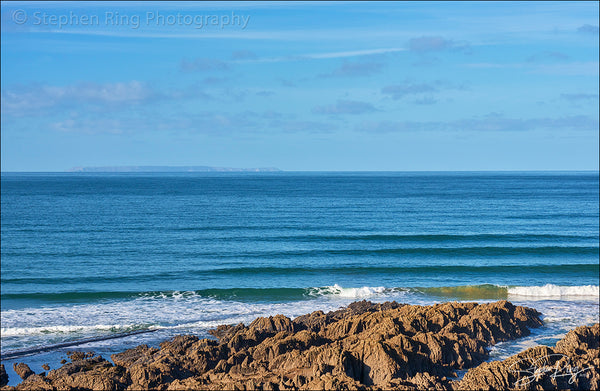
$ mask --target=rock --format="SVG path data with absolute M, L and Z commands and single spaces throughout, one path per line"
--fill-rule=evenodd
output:
M 8 379 L 9 379 L 4 366 L 3 364 L 0 364 L 0 387 L 4 386 L 8 384 Z
M 128 367 L 137 361 L 142 358 L 151 356 L 159 350 L 155 348 L 150 348 L 146 345 L 141 345 L 133 349 L 130 349 L 124 352 L 116 354 L 111 355 L 111 358 L 115 365 L 124 367 Z
M 210 332 L 218 341 L 190 336 L 177 336 L 160 344 L 160 350 L 143 345 L 111 356 L 113 364 L 91 353 L 69 352 L 70 362 L 44 376 L 30 374 L 16 389 L 92 389 L 97 390 L 120 389 L 138 390 L 153 389 L 166 390 L 205 389 L 209 390 L 236 389 L 286 390 L 291 389 L 379 389 L 404 388 L 451 389 L 458 383 L 447 380 L 455 371 L 479 364 L 488 357 L 486 347 L 498 342 L 527 335 L 530 327 L 541 325 L 538 311 L 523 307 L 517 307 L 506 301 L 479 305 L 475 303 L 448 303 L 429 306 L 413 306 L 391 302 L 379 304 L 362 301 L 328 313 L 317 311 L 292 320 L 282 315 L 258 318 L 247 326 L 243 324 L 220 326 Z M 570 338 L 567 347 L 585 343 L 594 346 L 587 332 L 582 331 Z
M 456 390 L 475 389 L 488 390 L 525 388 L 536 390 L 595 390 L 600 389 L 600 351 L 599 347 L 600 331 L 598 323 L 590 327 L 586 326 L 578 327 L 570 332 L 552 348 L 545 346 L 536 346 L 509 358 L 503 361 L 488 362 L 468 371 L 462 380 L 452 385 Z
M 565 337 L 556 344 L 556 349 L 565 354 L 584 354 L 587 352 L 592 352 L 599 349 L 600 342 L 599 337 L 600 333 L 598 323 L 590 327 L 583 326 L 570 331 Z
M 29 376 L 34 375 L 34 372 L 30 369 L 28 365 L 23 363 L 16 363 L 12 365 L 14 370 L 17 374 L 19 376 L 24 380 L 28 378 Z
M 67 358 L 68 356 L 71 360 L 73 362 L 90 358 L 94 356 L 94 353 L 92 352 L 71 351 L 70 351 L 67 352 Z
M 46 363 L 42 365 L 42 368 L 47 371 L 51 369 L 50 368 L 48 364 Z

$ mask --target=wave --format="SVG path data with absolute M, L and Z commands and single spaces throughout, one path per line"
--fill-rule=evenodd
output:
M 369 274 L 424 274 L 475 273 L 482 274 L 513 273 L 520 274 L 525 273 L 530 274 L 534 273 L 555 274 L 596 272 L 600 271 L 600 264 L 562 264 L 560 265 L 537 265 L 525 266 L 521 265 L 485 266 L 471 266 L 453 265 L 431 266 L 363 266 L 341 265 L 326 267 L 246 267 L 213 269 L 209 271 L 190 271 L 185 273 L 196 274 L 243 275 L 247 274 L 251 275 L 264 274 L 272 275 L 319 274 L 325 273 L 354 274 L 364 275 Z
M 236 236 L 236 240 L 248 241 L 274 241 L 315 242 L 321 243 L 326 242 L 382 242 L 401 243 L 408 242 L 412 243 L 417 242 L 429 243 L 434 242 L 449 242 L 453 243 L 460 242 L 470 242 L 493 241 L 524 242 L 528 243 L 549 241 L 570 242 L 580 240 L 596 240 L 599 238 L 595 235 L 541 234 L 531 234 L 527 233 L 519 234 L 359 234 L 355 235 L 341 234 L 312 234 L 268 235 L 263 232 L 262 235 L 240 235 Z M 177 227 L 169 229 L 176 231 L 196 231 L 203 232 L 222 229 L 231 230 L 231 227 L 215 227 L 200 226 L 196 227 Z M 239 228 L 256 228 L 254 227 L 236 227 Z M 288 227 L 291 229 L 299 227 Z M 216 238 L 210 238 L 212 241 Z
M 330 286 L 301 288 L 218 288 L 189 291 L 116 292 L 75 292 L 49 293 L 3 294 L 1 299 L 34 299 L 53 302 L 71 302 L 121 299 L 138 300 L 159 300 L 163 299 L 180 300 L 195 298 L 215 299 L 221 301 L 272 303 L 290 302 L 325 297 L 354 298 L 367 298 L 377 296 L 398 296 L 404 293 L 415 293 L 438 297 L 468 299 L 505 299 L 510 296 L 567 298 L 572 297 L 598 297 L 598 286 L 594 285 L 570 286 L 562 286 L 550 284 L 543 286 L 506 286 L 490 284 L 432 287 L 371 287 L 367 286 L 359 287 L 345 287 L 335 284 Z
M 482 284 L 480 285 L 452 286 L 438 287 L 415 288 L 412 290 L 428 295 L 436 296 L 438 297 L 464 299 L 470 300 L 483 299 L 506 299 L 508 295 L 508 290 L 506 286 L 502 286 L 490 284 Z
M 518 265 L 499 265 L 477 266 L 456 265 L 424 266 L 370 266 L 341 264 L 323 267 L 230 267 L 205 270 L 186 269 L 161 273 L 118 276 L 103 276 L 95 275 L 76 277 L 71 277 L 67 280 L 69 284 L 84 284 L 113 282 L 133 282 L 167 280 L 171 281 L 181 277 L 190 275 L 211 277 L 212 276 L 255 276 L 259 275 L 270 276 L 284 276 L 336 274 L 341 275 L 404 275 L 408 274 L 413 275 L 463 274 L 467 273 L 480 275 L 513 274 L 521 275 L 526 274 L 563 275 L 567 274 L 586 275 L 598 274 L 600 270 L 600 264 L 584 263 L 583 264 L 533 265 L 526 266 Z M 24 284 L 65 285 L 65 277 L 42 277 L 38 278 L 26 277 L 16 277 L 14 278 L 3 278 L 1 283 L 19 285 Z M 92 292 L 78 292 L 79 296 L 70 296 L 71 299 L 85 299 L 96 294 Z M 113 292 L 114 298 L 127 297 L 130 292 Z M 3 294 L 1 298 L 10 297 Z
M 358 288 L 344 288 L 336 284 L 336 285 L 316 288 L 308 288 L 307 295 L 316 297 L 323 296 L 338 296 L 344 298 L 365 298 L 395 292 L 401 292 L 405 289 L 397 288 L 373 287 L 366 286 Z
M 517 286 L 508 288 L 509 295 L 516 296 L 539 298 L 557 298 L 580 297 L 600 297 L 599 286 L 592 285 L 574 286 L 560 286 L 551 284 L 547 284 L 543 286 Z
M 183 299 L 191 297 L 197 297 L 212 298 L 222 300 L 263 301 L 272 302 L 294 300 L 300 300 L 307 297 L 311 288 L 227 288 L 223 289 L 217 288 L 209 289 L 190 291 L 145 291 L 141 292 L 131 291 L 113 291 L 79 292 L 41 293 L 5 294 L 1 296 L 3 300 L 10 299 L 20 299 L 39 300 L 55 302 L 71 302 L 122 299 L 145 299 L 149 300 L 162 299 Z
M 7 294 L 2 295 L 2 299 L 34 299 L 48 301 L 67 302 L 85 300 L 85 301 L 119 299 L 144 299 L 148 300 L 167 299 L 183 299 L 196 297 L 221 300 L 251 302 L 281 302 L 302 300 L 324 296 L 336 296 L 346 298 L 354 298 L 369 297 L 376 294 L 396 292 L 404 290 L 400 288 L 368 287 L 344 288 L 336 284 L 331 286 L 302 288 L 218 288 L 190 291 L 165 291 L 143 292 L 70 292 L 43 294 L 45 293 Z
M 176 254 L 181 257 L 210 257 L 216 259 L 281 259 L 347 256 L 372 256 L 383 257 L 387 256 L 436 257 L 462 257 L 466 258 L 479 257 L 498 257 L 519 255 L 526 256 L 599 256 L 599 246 L 579 246 L 557 245 L 535 246 L 511 246 L 485 245 L 487 246 L 441 247 L 395 247 L 366 249 L 362 248 L 316 249 L 294 250 L 281 250 L 242 252 L 237 251 L 231 252 L 208 252 L 180 250 Z M 87 252 L 59 252 L 37 251 L 33 252 L 21 251 L 6 251 L 2 254 L 6 256 L 26 258 L 93 258 L 98 254 Z M 173 255 L 168 252 L 163 255 Z M 116 251 L 111 255 L 117 255 Z
M 296 256 L 294 257 L 329 255 L 356 255 L 360 256 L 377 255 L 406 255 L 467 257 L 474 256 L 536 255 L 544 256 L 559 255 L 598 255 L 600 249 L 596 246 L 471 246 L 467 247 L 418 247 L 396 248 L 356 249 L 335 249 L 294 251 L 266 252 L 240 254 L 235 255 L 239 258 L 254 257 L 271 257 L 275 258 Z
M 593 285 L 571 286 L 562 286 L 551 284 L 547 284 L 543 286 L 505 286 L 489 284 L 483 284 L 481 285 L 455 286 L 444 287 L 416 288 L 415 290 L 426 294 L 431 295 L 449 298 L 472 299 L 508 299 L 531 298 L 567 299 L 572 298 L 599 298 L 599 286 Z

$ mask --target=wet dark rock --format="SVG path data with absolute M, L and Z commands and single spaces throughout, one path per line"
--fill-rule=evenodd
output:
M 9 379 L 4 366 L 3 364 L 0 364 L 0 387 L 8 384 L 8 379 Z

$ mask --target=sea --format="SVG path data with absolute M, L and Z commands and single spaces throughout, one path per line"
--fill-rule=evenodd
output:
M 170 173 L 1 173 L 1 355 L 13 385 L 21 381 L 11 369 L 14 362 L 25 362 L 37 373 L 45 362 L 55 369 L 70 350 L 93 351 L 108 359 L 111 354 L 142 344 L 153 346 L 180 333 L 209 338 L 208 330 L 222 324 L 248 323 L 257 317 L 283 314 L 291 318 L 317 310 L 332 311 L 357 300 L 388 301 L 422 305 L 451 301 L 489 302 L 503 299 L 541 311 L 544 325 L 525 338 L 498 344 L 490 349 L 490 360 L 502 359 L 537 344 L 553 345 L 571 328 L 599 322 L 599 172 L 344 172 Z

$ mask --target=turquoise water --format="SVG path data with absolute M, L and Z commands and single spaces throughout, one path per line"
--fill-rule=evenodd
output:
M 318 309 L 331 310 L 357 299 L 390 300 L 421 304 L 450 300 L 493 300 L 504 298 L 539 309 L 545 315 L 547 325 L 536 338 L 551 338 L 572 326 L 598 321 L 599 217 L 598 173 L 532 173 L 245 173 L 87 174 L 3 173 L 1 179 L 1 291 L 2 355 L 16 350 L 118 334 L 138 330 L 155 332 L 98 342 L 84 346 L 112 351 L 143 342 L 148 344 L 185 331 L 205 335 L 208 328 L 277 313 L 295 316 Z

